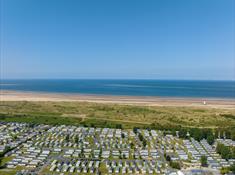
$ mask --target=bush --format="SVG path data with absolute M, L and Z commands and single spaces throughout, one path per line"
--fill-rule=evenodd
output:
M 230 167 L 230 171 L 232 171 L 235 175 L 235 163 Z
M 235 148 L 232 147 L 231 149 L 230 147 L 223 145 L 225 144 L 218 143 L 216 148 L 216 152 L 221 155 L 222 158 L 225 159 L 235 158 Z
M 177 162 L 171 161 L 170 164 L 171 167 L 175 169 L 181 169 L 180 164 L 181 163 Z
M 201 166 L 206 167 L 207 165 L 207 157 L 205 156 L 201 156 L 200 163 L 201 161 Z

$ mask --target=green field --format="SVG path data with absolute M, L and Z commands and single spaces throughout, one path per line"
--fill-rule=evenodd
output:
M 30 122 L 31 123 L 58 124 L 94 126 L 99 127 L 117 127 L 121 124 L 123 128 L 144 127 L 148 127 L 153 126 L 161 128 L 178 127 L 213 128 L 235 128 L 235 109 L 219 109 L 207 108 L 185 107 L 157 107 L 137 106 L 129 105 L 107 104 L 96 103 L 76 102 L 23 102 L 25 101 L 17 102 L 12 102 L 0 101 L 0 121 Z

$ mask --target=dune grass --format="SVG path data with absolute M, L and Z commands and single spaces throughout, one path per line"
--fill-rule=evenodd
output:
M 81 102 L 28 102 L 24 101 L 18 102 L 14 102 L 0 101 L 0 121 L 7 121 L 26 122 L 35 123 L 76 125 L 97 126 L 97 127 L 104 126 L 114 127 L 121 123 L 124 128 L 133 128 L 134 126 L 141 127 L 147 126 L 153 124 L 163 126 L 172 126 L 193 127 L 218 128 L 235 127 L 235 109 L 219 109 L 207 108 L 185 107 L 152 107 L 128 105 L 108 104 Z

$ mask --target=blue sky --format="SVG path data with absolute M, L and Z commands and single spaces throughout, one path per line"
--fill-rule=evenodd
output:
M 1 0 L 1 78 L 118 78 L 155 79 L 208 79 L 213 80 L 217 79 L 228 80 L 235 79 L 235 0 L 140 0 L 58 0 Z

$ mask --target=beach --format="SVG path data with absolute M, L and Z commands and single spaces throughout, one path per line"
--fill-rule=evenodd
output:
M 68 93 L 53 93 L 35 92 L 19 91 L 1 90 L 0 95 L 0 101 L 59 101 L 71 101 L 84 102 L 105 103 L 122 104 L 135 105 L 158 106 L 166 106 L 193 107 L 214 108 L 231 109 L 235 109 L 235 99 L 230 99 L 208 98 L 184 98 L 162 97 L 138 96 L 133 96 L 99 95 L 91 95 L 75 93 L 76 94 Z

